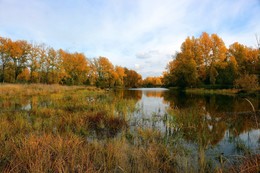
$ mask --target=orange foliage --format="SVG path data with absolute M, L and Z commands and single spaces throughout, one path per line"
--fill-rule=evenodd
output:
M 162 77 L 147 77 L 147 78 L 143 80 L 143 86 L 151 87 L 152 86 L 161 86 L 162 84 Z
M 38 83 L 38 82 L 51 84 L 58 83 L 72 85 L 86 84 L 91 85 L 95 85 L 103 87 L 109 87 L 129 85 L 129 83 L 137 87 L 140 83 L 141 76 L 133 70 L 128 74 L 125 73 L 125 68 L 118 66 L 114 67 L 114 65 L 105 57 L 94 58 L 93 61 L 89 59 L 82 53 L 71 53 L 61 49 L 57 51 L 43 44 L 30 44 L 24 40 L 12 41 L 11 39 L 0 37 L 0 82 L 25 82 Z M 131 78 L 131 82 L 126 83 L 125 80 Z
M 65 83 L 70 84 L 82 84 L 85 82 L 87 75 L 88 69 L 89 71 L 89 66 L 87 61 L 85 55 L 81 53 L 73 53 L 73 54 L 60 50 L 60 53 L 59 51 L 62 61 L 62 66 L 65 72 Z
M 30 72 L 28 68 L 26 68 L 18 75 L 17 80 L 23 82 L 28 82 L 30 78 Z
M 259 76 L 259 66 L 260 62 L 259 55 L 259 50 L 247 47 L 237 42 L 233 44 L 227 49 L 222 39 L 216 34 L 209 34 L 204 32 L 199 38 L 189 37 L 182 43 L 181 48 L 181 52 L 176 53 L 172 61 L 170 61 L 166 68 L 167 71 L 164 74 L 163 81 L 165 85 L 182 86 L 187 86 L 191 87 L 195 85 L 208 84 L 214 85 L 217 84 L 224 84 L 233 85 L 234 80 L 240 76 L 246 74 L 254 74 Z

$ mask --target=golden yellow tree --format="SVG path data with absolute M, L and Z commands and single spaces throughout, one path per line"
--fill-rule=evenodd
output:
M 115 69 L 116 74 L 115 75 L 116 79 L 115 77 L 116 85 L 121 86 L 125 85 L 124 84 L 124 77 L 126 76 L 124 68 L 120 66 L 116 66 Z
M 126 76 L 125 75 L 124 81 L 125 87 L 130 88 L 134 88 L 138 87 L 142 85 L 142 76 L 140 74 L 133 70 L 128 70 L 130 69 L 125 68 L 125 72 Z
M 89 65 L 84 54 L 80 53 L 73 53 L 73 54 L 66 52 L 62 50 L 59 50 L 59 53 L 62 59 L 62 67 L 64 70 L 66 74 L 64 75 L 63 82 L 67 84 L 73 85 L 77 85 L 82 84 L 86 82 L 89 69 Z
M 114 67 L 112 63 L 105 57 L 98 57 L 100 58 L 94 59 L 94 62 L 97 73 L 97 81 L 96 85 L 98 86 L 105 87 L 112 87 L 114 83 L 115 75 Z
M 18 75 L 17 80 L 20 82 L 24 82 L 22 83 L 27 82 L 30 80 L 30 72 L 28 68 L 24 68 L 22 72 Z
M 29 44 L 25 41 L 21 40 L 17 40 L 19 41 L 11 42 L 10 45 L 9 54 L 12 61 L 12 63 L 14 74 L 14 80 L 16 83 L 19 73 L 21 73 L 26 66 L 27 60 L 27 56 L 29 52 L 30 48 Z
M 30 74 L 30 79 L 28 80 L 32 83 L 38 83 L 39 81 L 40 62 L 40 46 L 36 44 L 30 44 L 30 50 L 28 54 L 28 59 L 27 57 L 28 62 L 27 62 Z

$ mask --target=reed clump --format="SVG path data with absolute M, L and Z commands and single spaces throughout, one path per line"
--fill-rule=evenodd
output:
M 219 170 L 219 172 L 229 172 L 234 173 L 238 172 L 255 173 L 260 171 L 260 155 L 259 154 L 255 154 L 251 155 L 246 155 L 241 157 L 237 156 L 234 157 L 231 162 L 227 162 L 224 166 L 224 168 Z

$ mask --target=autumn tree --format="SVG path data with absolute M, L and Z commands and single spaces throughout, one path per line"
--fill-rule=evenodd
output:
M 113 64 L 105 57 L 98 57 L 100 58 L 95 58 L 93 63 L 94 63 L 95 68 L 97 73 L 97 78 L 96 85 L 100 87 L 112 87 L 114 86 L 115 78 L 115 73 Z
M 225 67 L 218 68 L 218 75 L 216 79 L 216 83 L 224 87 L 232 87 L 234 81 L 238 76 L 237 64 L 234 58 L 232 57 L 227 57 L 227 62 L 226 60 L 227 65 L 225 65 Z
M 181 46 L 181 50 L 173 59 L 168 65 L 166 70 L 167 70 L 164 74 L 164 82 L 167 82 L 167 85 L 171 84 L 172 85 L 183 87 L 191 87 L 198 86 L 202 84 L 208 84 L 215 85 L 218 80 L 218 76 L 228 65 L 227 58 L 226 60 L 227 49 L 222 39 L 215 34 L 210 35 L 204 32 L 199 38 L 189 37 L 183 42 Z
M 162 77 L 148 77 L 144 79 L 142 83 L 143 86 L 148 87 L 158 87 L 162 85 L 162 79 L 161 81 Z
M 239 75 L 245 74 L 247 73 L 251 74 L 256 73 L 256 70 L 259 62 L 258 55 L 258 51 L 257 49 L 253 49 L 243 45 L 236 42 L 229 46 L 229 52 L 231 56 L 236 62 L 238 70 Z
M 90 85 L 97 85 L 98 75 L 97 67 L 98 67 L 97 63 L 96 58 L 91 58 L 93 59 L 88 59 L 89 65 L 89 71 L 87 75 L 87 79 L 86 83 Z
M 83 84 L 94 85 L 101 87 L 114 87 L 118 86 L 122 87 L 126 85 L 129 87 L 138 87 L 142 82 L 142 76 L 135 71 L 127 69 L 127 74 L 126 69 L 120 66 L 114 66 L 106 57 L 102 57 L 91 59 L 87 59 L 83 53 L 71 53 L 61 49 L 57 51 L 54 49 L 43 44 L 30 44 L 23 40 L 13 41 L 10 39 L 0 37 L 0 78 L 1 82 L 19 82 L 42 83 L 51 84 L 58 83 L 72 85 L 79 85 Z
M 225 69 L 227 65 L 226 60 L 227 49 L 222 39 L 215 34 L 213 34 L 211 35 L 212 45 L 212 54 L 210 58 L 210 67 L 209 74 L 210 84 L 211 84 L 215 85 L 218 74 L 219 76 L 219 71 Z
M 60 53 L 52 48 L 49 48 L 47 54 L 47 63 L 48 67 L 47 77 L 47 83 L 53 84 L 54 83 L 59 83 L 59 81 L 63 78 L 64 74 L 63 68 L 62 65 L 62 57 L 58 54 Z
M 10 61 L 10 57 L 8 53 L 9 52 L 9 48 L 8 43 L 12 42 L 11 41 L 10 39 L 5 39 L 7 38 L 0 37 L 0 67 L 1 65 L 0 78 L 1 82 L 4 82 L 5 80 L 5 76 L 6 68 L 8 64 Z
M 168 64 L 167 68 L 168 72 L 164 74 L 167 79 L 169 85 L 170 84 L 174 86 L 187 87 L 192 87 L 196 85 L 198 81 L 198 72 L 200 68 L 199 67 L 203 68 L 202 67 L 202 59 L 199 58 L 199 53 L 197 40 L 194 38 L 190 39 L 189 37 L 182 43 L 181 48 L 181 52 L 175 54 L 177 55 L 173 56 L 173 60 Z M 201 71 L 202 75 L 205 72 Z M 197 65 L 197 61 L 198 63 L 200 65 Z
M 124 77 L 126 76 L 124 68 L 120 66 L 116 66 L 115 69 L 115 85 L 118 86 L 124 86 Z
M 22 72 L 18 75 L 17 80 L 18 82 L 27 83 L 30 79 L 30 72 L 28 68 L 24 68 Z
M 40 62 L 40 46 L 36 44 L 31 44 L 30 47 L 30 51 L 28 53 L 28 58 L 27 56 L 28 63 L 27 61 L 27 66 L 29 69 L 30 77 L 29 81 L 32 83 L 38 83 L 39 81 Z
M 235 80 L 234 85 L 235 83 L 235 87 L 247 90 L 251 90 L 259 88 L 258 87 L 258 79 L 256 75 L 252 75 L 247 74 L 243 75 L 239 78 Z
M 163 76 L 162 81 L 164 85 L 170 87 L 168 86 L 173 86 L 175 85 L 173 79 L 174 70 L 176 66 L 176 61 L 173 60 L 169 62 L 168 63 L 166 66 L 166 71 L 163 72 Z
M 172 78 L 173 82 L 178 86 L 183 87 L 181 88 L 188 87 L 192 87 L 196 85 L 197 80 L 197 76 L 196 63 L 194 59 L 186 58 L 185 58 L 183 54 L 179 53 L 178 53 L 175 60 L 175 68 L 173 69 L 174 71 Z
M 88 71 L 89 69 L 89 65 L 84 54 L 80 53 L 69 53 L 65 51 L 61 50 L 59 50 L 59 53 L 62 59 L 62 68 L 63 68 L 65 73 L 63 76 L 62 83 L 68 84 L 71 85 L 78 85 L 86 83 Z M 62 74 L 62 69 L 61 72 Z
M 136 88 L 142 85 L 142 76 L 135 71 L 134 70 L 130 70 L 126 68 L 124 68 L 125 70 L 126 77 L 125 75 L 124 80 L 125 87 L 130 88 Z
M 230 45 L 229 49 L 230 57 L 232 58 L 236 65 L 236 67 L 238 71 L 239 75 L 246 73 L 246 47 L 244 45 L 240 44 L 237 42 L 236 42 L 231 45 Z
M 201 54 L 201 58 L 203 62 L 203 64 L 200 68 L 204 69 L 203 70 L 203 74 L 202 78 L 203 82 L 207 80 L 208 76 L 209 69 L 210 63 L 210 58 L 212 51 L 211 53 L 212 49 L 211 50 L 212 46 L 212 42 L 209 35 L 207 33 L 203 32 L 199 39 L 199 47 Z
M 9 53 L 12 62 L 12 66 L 14 75 L 14 80 L 16 83 L 18 75 L 22 72 L 25 67 L 26 69 L 27 57 L 27 56 L 29 52 L 30 47 L 28 43 L 27 42 L 22 40 L 17 40 L 19 41 L 11 42 L 10 43 L 9 48 L 10 48 L 8 53 Z
M 38 54 L 39 52 L 39 73 L 35 73 L 38 77 L 39 75 L 39 81 L 42 83 L 47 83 L 47 75 L 46 75 L 48 70 L 47 55 L 48 48 L 47 47 L 45 44 L 41 44 L 37 46 L 39 46 Z
M 204 82 L 215 85 L 216 79 L 218 75 L 218 68 L 223 69 L 227 65 L 225 61 L 227 50 L 223 41 L 217 34 L 212 34 L 211 36 L 204 32 L 200 37 L 199 39 L 200 55 L 203 60 L 203 66 L 199 68 L 203 68 L 204 72 Z

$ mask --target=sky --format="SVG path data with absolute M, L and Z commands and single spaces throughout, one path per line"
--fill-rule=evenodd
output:
M 181 43 L 189 36 L 199 37 L 203 31 L 210 34 L 215 33 L 219 35 L 223 40 L 227 47 L 236 41 L 251 47 L 256 47 L 256 33 L 260 38 L 260 0 L 0 0 L 0 36 L 10 38 L 13 40 L 26 40 L 30 42 L 43 43 L 56 49 L 63 49 L 70 52 L 83 52 L 87 58 L 92 58 L 102 56 L 107 57 L 114 65 L 118 65 L 136 70 L 144 78 L 148 76 L 161 76 L 167 64 L 175 53 L 180 50 Z

